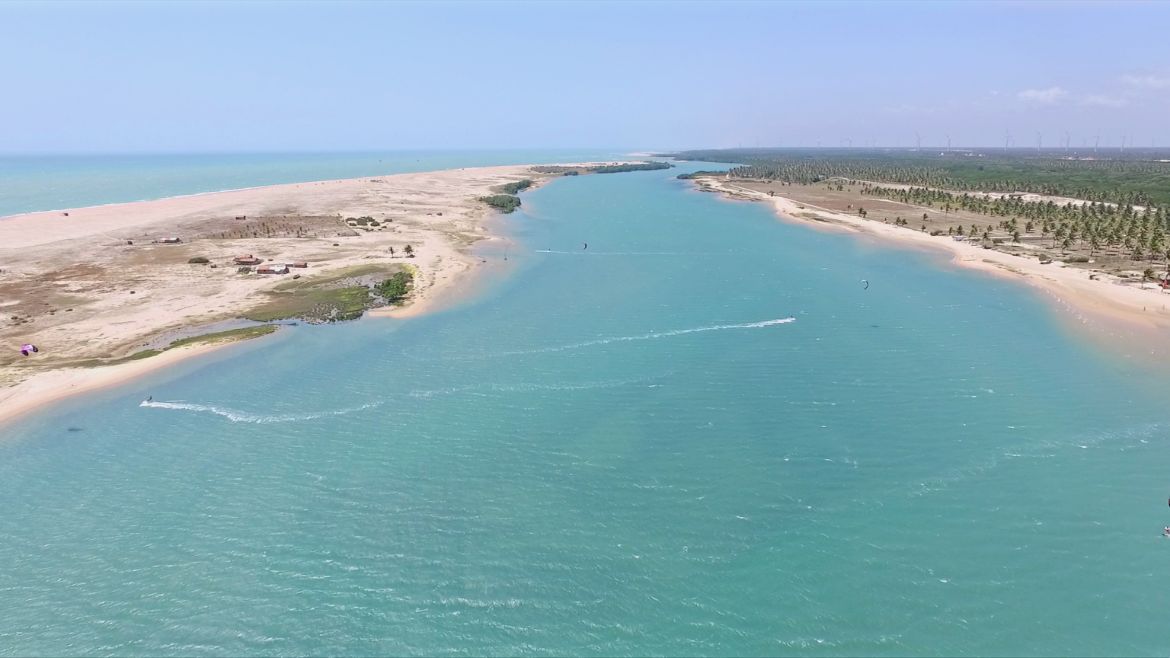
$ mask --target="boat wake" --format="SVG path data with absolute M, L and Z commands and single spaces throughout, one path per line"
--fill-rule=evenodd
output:
M 691 334 L 717 331 L 759 329 L 795 322 L 796 317 L 787 317 L 749 323 L 713 325 L 694 328 L 681 329 L 658 332 L 650 332 L 643 334 L 613 337 L 543 348 L 496 353 L 492 356 L 508 356 L 530 354 L 562 352 L 615 343 L 640 341 L 674 337 Z
M 536 253 L 577 256 L 693 256 L 701 254 L 691 254 L 679 252 L 607 252 L 587 251 L 583 250 L 579 251 L 569 251 L 541 249 L 533 251 Z
M 140 403 L 141 407 L 186 411 L 198 413 L 208 413 L 226 418 L 232 422 L 263 424 L 307 421 L 327 417 L 345 415 L 380 406 L 381 403 L 371 403 L 355 407 L 343 409 L 299 414 L 286 414 L 270 415 L 254 414 L 242 411 L 210 405 L 203 405 L 178 401 L 172 402 L 146 400 Z
M 635 379 L 610 380 L 589 382 L 553 384 L 533 383 L 500 384 L 496 383 L 473 384 L 440 389 L 411 391 L 409 395 L 414 398 L 427 399 L 438 396 L 469 393 L 482 395 L 488 393 L 505 393 L 550 391 L 555 392 L 592 390 L 632 386 L 660 380 L 672 373 L 667 373 L 657 377 L 643 377 Z

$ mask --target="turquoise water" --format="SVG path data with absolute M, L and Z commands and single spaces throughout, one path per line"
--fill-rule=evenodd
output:
M 19 213 L 133 201 L 267 185 L 479 166 L 613 159 L 627 157 L 613 150 L 577 150 L 479 151 L 408 151 L 353 153 L 273 153 L 94 155 L 0 155 L 0 217 Z
M 690 654 L 1065 655 L 1165 654 L 1168 564 L 1166 467 L 1170 451 L 1164 381 L 1129 371 L 1067 332 L 1062 322 L 1022 286 L 938 266 L 931 257 L 777 222 L 765 206 L 724 201 L 673 179 L 678 170 L 562 179 L 525 196 L 524 211 L 504 220 L 514 235 L 510 273 L 458 308 L 427 317 L 296 328 L 102 395 L 76 400 L 6 429 L 0 452 L 0 652 L 7 654 Z

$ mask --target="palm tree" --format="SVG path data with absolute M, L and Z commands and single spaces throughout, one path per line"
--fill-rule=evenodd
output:
M 393 246 L 390 246 L 388 250 L 392 258 L 395 254 L 395 250 Z
M 403 250 L 407 257 L 412 258 L 414 257 L 414 251 L 413 247 L 408 243 Z

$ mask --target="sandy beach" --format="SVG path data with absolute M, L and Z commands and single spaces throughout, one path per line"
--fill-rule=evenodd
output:
M 946 236 L 933 236 L 912 228 L 893 225 L 823 208 L 777 194 L 773 196 L 715 177 L 705 177 L 696 182 L 701 186 L 739 199 L 770 202 L 780 218 L 807 226 L 847 231 L 909 246 L 941 251 L 950 255 L 953 264 L 1019 280 L 1040 290 L 1076 322 L 1112 335 L 1119 331 L 1164 337 L 1170 329 L 1170 295 L 1152 283 L 1141 286 L 1121 284 L 1115 276 L 1099 275 L 1091 279 L 1084 270 L 1066 267 L 1058 262 L 1043 264 L 1036 258 L 1027 258 L 990 249 Z
M 485 262 L 468 254 L 470 245 L 492 237 L 484 222 L 494 212 L 478 199 L 503 184 L 530 178 L 538 184 L 550 178 L 521 165 L 451 170 L 270 186 L 138 202 L 0 217 L 0 342 L 7 346 L 0 356 L 0 423 L 61 398 L 120 383 L 218 347 L 201 344 L 134 360 L 147 349 L 164 349 L 170 340 L 237 318 L 294 276 L 310 281 L 358 269 L 410 267 L 415 279 L 406 305 L 372 311 L 375 316 L 406 317 L 435 309 Z M 260 263 L 300 263 L 305 266 L 282 276 L 240 272 L 234 258 L 251 255 Z M 17 349 L 24 343 L 36 344 L 41 352 L 24 358 Z M 370 217 L 376 222 L 357 224 L 348 218 Z M 405 256 L 409 244 L 414 257 Z

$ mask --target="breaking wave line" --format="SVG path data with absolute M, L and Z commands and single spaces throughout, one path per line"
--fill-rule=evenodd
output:
M 237 410 L 209 405 L 205 405 L 182 402 L 148 401 L 143 400 L 139 406 L 144 407 L 185 411 L 200 413 L 209 413 L 226 418 L 232 422 L 238 422 L 262 424 L 307 421 L 327 417 L 345 415 L 359 411 L 380 406 L 381 403 L 372 403 L 345 409 L 297 414 L 259 415 Z

